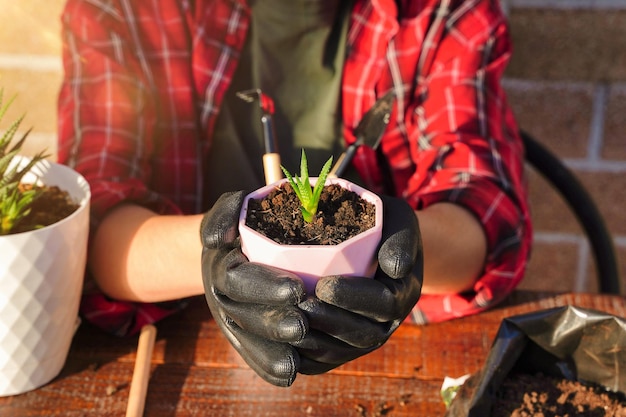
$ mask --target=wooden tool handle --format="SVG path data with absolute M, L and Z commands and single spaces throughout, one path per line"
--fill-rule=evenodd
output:
M 139 417 L 143 416 L 145 405 L 145 401 L 150 373 L 152 353 L 156 337 L 156 328 L 152 325 L 146 325 L 142 327 L 138 342 L 137 354 L 130 389 L 126 417 Z
M 346 155 L 346 151 L 339 156 L 339 157 L 333 166 L 328 176 L 330 178 L 337 178 L 338 176 L 337 172 L 338 172 L 339 167 L 343 165 Z
M 356 153 L 356 151 L 360 143 L 356 143 L 349 146 L 344 153 L 341 154 L 334 165 L 329 174 L 330 179 L 331 178 L 344 176 L 345 172 L 350 165 Z
M 283 176 L 281 168 L 280 155 L 277 153 L 269 153 L 263 155 L 263 163 L 265 176 L 265 180 L 266 184 L 270 184 L 280 180 Z

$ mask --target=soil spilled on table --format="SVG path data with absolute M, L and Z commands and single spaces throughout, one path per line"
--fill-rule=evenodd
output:
M 530 416 L 553 417 L 572 417 L 576 416 L 589 417 L 626 417 L 626 396 L 620 392 L 612 392 L 597 384 L 574 381 L 542 375 L 514 374 L 504 381 L 497 394 L 492 410 L 492 417 L 519 417 Z

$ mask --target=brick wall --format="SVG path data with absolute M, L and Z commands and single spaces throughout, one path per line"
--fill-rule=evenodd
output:
M 622 279 L 622 292 L 626 293 L 626 263 L 624 259 L 626 252 L 626 53 L 626 2 L 619 0 L 510 0 L 508 6 L 514 49 L 513 59 L 506 75 L 505 85 L 520 125 L 561 158 L 588 189 L 598 205 L 614 238 Z M 533 219 L 535 227 L 535 247 L 523 288 L 586 291 L 598 291 L 594 260 L 582 229 L 565 204 L 543 179 L 531 170 L 529 186 Z
M 0 76 L 0 88 L 4 88 L 4 104 L 12 95 L 17 97 L 3 120 L 2 128 L 6 128 L 6 124 L 24 114 L 23 129 L 33 126 L 33 130 L 24 152 L 30 154 L 47 147 L 53 155 L 56 151 L 56 101 L 62 70 L 60 57 L 61 49 L 59 36 L 60 28 L 59 16 L 63 5 L 63 0 L 0 0 Z
M 566 162 L 590 190 L 614 235 L 622 276 L 626 277 L 626 119 L 626 13 L 626 2 L 622 0 L 506 0 L 515 50 L 505 81 L 510 100 L 522 127 L 531 133 Z M 6 121 L 27 112 L 24 126 L 34 126 L 27 154 L 46 145 L 54 154 L 56 135 L 56 98 L 61 75 L 59 31 L 59 15 L 63 6 L 63 0 L 0 0 L 0 86 L 5 87 L 5 98 L 19 94 Z M 586 291 L 597 291 L 593 260 L 582 230 L 563 202 L 536 173 L 529 171 L 533 218 L 536 230 L 535 247 L 523 288 Z

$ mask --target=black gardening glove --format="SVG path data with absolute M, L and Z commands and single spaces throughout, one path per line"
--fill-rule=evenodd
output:
M 310 326 L 309 332 L 302 341 L 291 343 L 299 349 L 301 362 L 300 372 L 304 374 L 317 374 L 325 372 L 372 351 L 381 346 L 405 319 L 420 297 L 422 282 L 423 263 L 421 238 L 417 219 L 412 208 L 404 201 L 396 198 L 382 197 L 384 210 L 383 233 L 378 254 L 379 267 L 374 278 L 330 276 L 320 279 L 316 286 L 316 297 L 310 297 L 299 305 L 306 315 Z
M 289 342 L 296 343 L 302 339 L 307 331 L 307 321 L 302 311 L 295 306 L 303 300 L 305 292 L 303 282 L 295 275 L 286 271 L 249 262 L 241 252 L 237 223 L 244 196 L 243 191 L 222 195 L 203 219 L 201 226 L 202 252 L 202 272 L 206 298 L 210 310 L 223 333 L 251 368 L 265 380 L 277 386 L 288 386 L 293 383 L 300 364 L 299 355 Z

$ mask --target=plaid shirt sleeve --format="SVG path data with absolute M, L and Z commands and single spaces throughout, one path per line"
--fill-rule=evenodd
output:
M 532 233 L 527 203 L 523 165 L 523 151 L 517 128 L 500 82 L 512 51 L 506 22 L 496 2 L 473 0 L 433 0 L 421 2 L 399 2 L 406 16 L 398 25 L 392 5 L 375 7 L 368 3 L 357 9 L 350 36 L 352 52 L 346 64 L 346 82 L 344 86 L 344 117 L 348 139 L 362 112 L 374 103 L 375 98 L 390 89 L 397 91 L 396 106 L 381 146 L 390 166 L 397 195 L 403 197 L 418 210 L 439 202 L 451 202 L 465 207 L 479 219 L 487 236 L 488 254 L 484 271 L 475 283 L 473 291 L 463 294 L 433 295 L 423 294 L 409 320 L 418 323 L 442 321 L 483 311 L 504 299 L 522 279 L 529 253 Z M 380 190 L 383 176 L 372 152 L 362 149 L 356 163 L 369 188 Z
M 126 34 L 120 23 L 122 19 L 121 9 L 111 2 L 107 7 L 68 0 L 63 16 L 63 54 L 65 69 L 65 77 L 59 97 L 59 162 L 70 165 L 83 174 L 90 184 L 92 192 L 92 231 L 110 208 L 124 201 L 134 202 L 161 213 L 180 213 L 179 209 L 173 202 L 149 187 L 152 167 L 147 157 L 153 151 L 143 139 L 152 135 L 155 124 L 156 110 L 148 92 L 148 81 L 137 68 L 139 63 L 124 46 Z M 80 309 L 83 318 L 107 331 L 121 336 L 136 333 L 145 324 L 157 321 L 178 310 L 175 306 L 165 308 L 154 304 L 124 302 L 111 299 L 100 292 L 91 281 L 87 272 L 85 287 Z
M 133 202 L 163 214 L 196 213 L 200 211 L 201 194 L 201 165 L 199 161 L 206 146 L 201 136 L 216 114 L 214 100 L 225 92 L 227 85 L 221 71 L 234 71 L 234 63 L 223 58 L 241 43 L 241 26 L 236 24 L 241 8 L 233 2 L 201 1 L 166 1 L 148 2 L 128 0 L 93 1 L 68 0 L 62 16 L 63 56 L 65 74 L 59 97 L 59 162 L 70 165 L 83 174 L 90 184 L 92 193 L 92 233 L 108 210 L 122 202 Z M 85 319 L 110 332 L 122 335 L 136 333 L 144 324 L 157 321 L 180 309 L 183 303 L 142 304 L 113 300 L 99 292 L 87 275 L 85 293 L 81 306 L 81 313 Z M 206 29 L 198 29 L 193 40 L 190 33 L 193 22 Z

